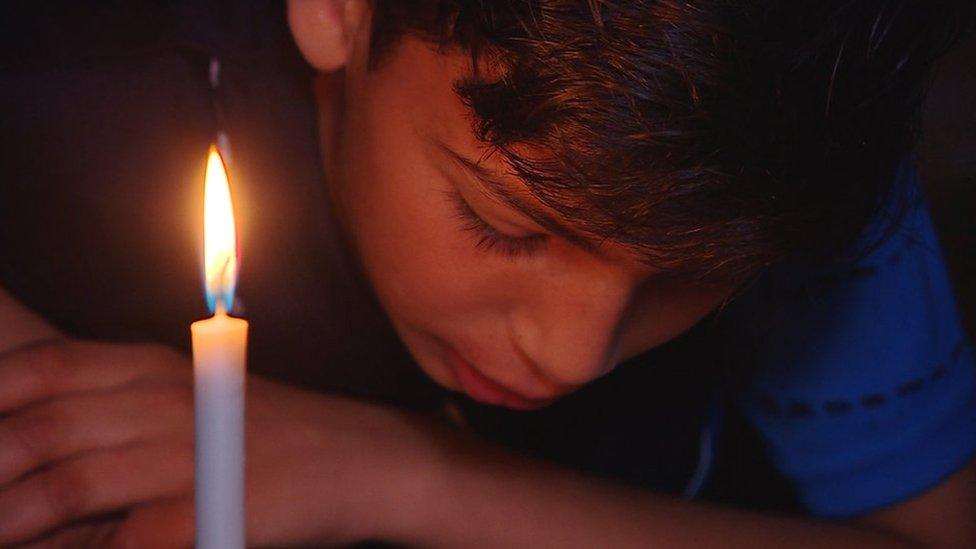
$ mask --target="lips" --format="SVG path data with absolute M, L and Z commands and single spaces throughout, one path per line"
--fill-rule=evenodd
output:
M 482 374 L 459 355 L 455 350 L 451 349 L 449 353 L 450 357 L 450 364 L 461 390 L 474 400 L 490 405 L 501 406 L 519 410 L 531 410 L 543 407 L 553 402 L 555 398 L 538 399 L 525 396 L 515 392 Z

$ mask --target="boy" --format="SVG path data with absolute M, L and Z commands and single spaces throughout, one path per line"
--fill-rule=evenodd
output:
M 911 168 L 904 161 L 924 77 L 956 14 L 911 4 L 779 6 L 653 2 L 413 3 L 307 0 L 288 3 L 288 26 L 305 60 L 318 71 L 316 101 L 325 185 L 306 189 L 288 181 L 307 176 L 308 139 L 276 147 L 264 128 L 312 133 L 303 114 L 301 69 L 259 72 L 285 47 L 253 28 L 268 7 L 206 9 L 191 5 L 132 15 L 141 24 L 123 28 L 124 55 L 109 48 L 76 58 L 55 48 L 32 62 L 67 68 L 77 86 L 43 106 L 70 117 L 80 100 L 109 112 L 145 100 L 153 128 L 117 115 L 121 131 L 99 128 L 127 159 L 104 161 L 122 173 L 88 192 L 58 186 L 99 163 L 102 146 L 68 138 L 62 163 L 41 162 L 12 142 L 10 185 L 3 204 L 43 212 L 4 211 L 20 228 L 3 236 L 13 261 L 2 272 L 8 290 L 71 336 L 181 341 L 193 298 L 193 222 L 183 199 L 196 193 L 193 174 L 155 173 L 187 165 L 218 124 L 230 134 L 232 174 L 244 204 L 242 294 L 256 338 L 252 362 L 259 371 L 287 370 L 313 347 L 320 370 L 342 370 L 323 385 L 373 397 L 392 389 L 426 402 L 440 397 L 389 360 L 386 320 L 419 368 L 438 384 L 487 405 L 517 410 L 516 421 L 529 423 L 564 405 L 598 417 L 629 393 L 588 390 L 660 366 L 638 358 L 688 334 L 696 345 L 728 337 L 738 383 L 733 394 L 811 516 L 841 519 L 821 522 L 687 502 L 594 478 L 474 441 L 402 410 L 304 392 L 254 378 L 248 394 L 248 540 L 256 546 L 374 540 L 417 545 L 696 546 L 972 544 L 974 374 Z M 5 353 L 0 369 L 0 542 L 180 546 L 192 541 L 191 409 L 184 356 L 164 347 L 66 339 L 50 323 L 5 297 Z M 11 58 L 11 96 L 53 85 L 30 63 Z M 626 473 L 626 456 L 600 456 L 603 444 L 581 467 L 652 487 Z M 276 320 L 298 311 L 289 328 L 316 318 L 311 340 L 330 317 L 326 342 L 301 343 Z M 676 404 L 669 416 L 628 418 L 635 423 L 680 423 L 699 407 Z M 44 128 L 47 113 L 21 109 L 15 129 Z M 553 452 L 566 461 L 593 449 L 573 444 L 571 431 Z M 669 359 L 704 379 L 692 347 Z M 36 224 L 58 213 L 64 245 Z M 484 411 L 466 403 L 452 416 L 474 424 Z M 128 89 L 101 103 L 119 70 Z M 151 131 L 171 125 L 186 144 Z M 614 429 L 611 415 L 594 423 L 600 432 Z M 384 316 L 370 316 L 373 295 Z M 668 469 L 665 458 L 641 468 Z M 650 383 L 629 390 L 654 395 Z M 686 487 L 696 493 L 700 468 Z M 67 275 L 78 288 L 60 289 Z

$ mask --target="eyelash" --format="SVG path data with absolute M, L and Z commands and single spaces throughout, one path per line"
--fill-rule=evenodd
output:
M 447 192 L 447 196 L 455 211 L 455 215 L 462 223 L 463 230 L 473 233 L 478 239 L 476 247 L 482 250 L 494 252 L 510 259 L 515 259 L 525 256 L 531 256 L 543 250 L 547 243 L 547 236 L 543 234 L 538 234 L 522 237 L 516 237 L 503 233 L 482 219 L 470 206 L 455 188 Z

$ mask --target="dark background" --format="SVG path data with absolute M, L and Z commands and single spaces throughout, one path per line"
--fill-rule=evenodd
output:
M 976 32 L 971 31 L 948 54 L 940 63 L 925 106 L 922 125 L 922 139 L 918 149 L 919 167 L 942 244 L 960 307 L 960 312 L 971 341 L 976 340 Z

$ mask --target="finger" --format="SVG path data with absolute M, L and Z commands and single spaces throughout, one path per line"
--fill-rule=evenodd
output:
M 16 482 L 0 492 L 0 545 L 21 542 L 72 522 L 163 497 L 173 497 L 192 490 L 193 476 L 193 446 L 159 443 L 99 450 L 65 461 Z
M 89 522 L 73 525 L 59 530 L 42 538 L 17 546 L 18 549 L 70 549 L 84 547 L 98 548 L 107 547 L 111 538 L 121 520 Z
M 37 468 L 89 450 L 124 445 L 165 435 L 184 433 L 189 444 L 192 436 L 192 390 L 189 385 L 167 384 L 156 386 L 136 387 L 64 397 L 29 406 L 0 420 L 0 487 Z
M 29 346 L 3 356 L 0 360 L 0 414 L 39 400 L 66 394 L 112 388 L 131 383 L 151 373 L 160 373 L 165 362 L 178 363 L 187 360 L 174 351 L 162 351 L 162 347 L 151 345 L 129 345 L 107 344 L 78 341 L 68 341 Z
M 128 516 L 113 532 L 107 546 L 121 548 L 142 548 L 146 549 L 186 547 L 192 547 L 195 534 L 194 503 L 191 495 L 177 498 L 153 502 L 133 509 Z
M 5 291 L 0 288 L 0 307 L 4 312 L 5 319 L 18 319 L 14 322 L 5 322 L 0 337 L 0 349 L 12 349 L 30 342 L 61 337 L 58 330 L 45 321 L 42 317 Z

